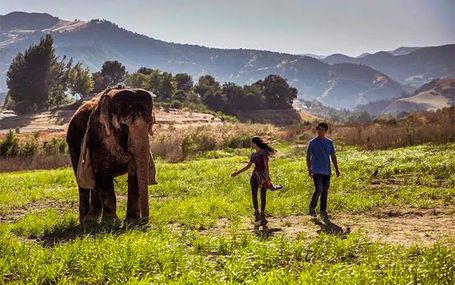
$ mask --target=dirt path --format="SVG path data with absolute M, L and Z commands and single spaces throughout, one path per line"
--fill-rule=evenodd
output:
M 280 217 L 268 217 L 268 224 L 266 228 L 254 224 L 251 217 L 242 217 L 240 222 L 233 222 L 225 218 L 219 219 L 215 225 L 209 228 L 202 228 L 198 229 L 201 234 L 221 235 L 223 236 L 242 235 L 246 232 L 262 237 L 274 235 L 284 235 L 289 238 L 313 238 L 323 232 L 336 235 L 345 236 L 356 232 L 360 232 L 366 235 L 372 240 L 390 244 L 400 244 L 408 246 L 414 244 L 429 246 L 439 240 L 455 245 L 455 205 L 449 205 L 444 208 L 420 209 L 408 208 L 377 210 L 360 214 L 335 214 L 327 219 L 313 218 L 308 215 L 304 215 Z M 41 200 L 14 209 L 6 214 L 0 215 L 0 223 L 14 223 L 29 213 L 50 208 L 55 209 L 60 213 L 77 208 L 76 202 L 61 202 L 53 200 Z M 183 231 L 183 226 L 176 224 L 168 224 L 169 228 L 176 231 Z M 126 202 L 126 197 L 119 195 L 118 200 L 122 203 Z
M 49 111 L 38 113 L 18 116 L 12 115 L 5 116 L 0 113 L 0 133 L 5 133 L 11 129 L 19 128 L 21 133 L 27 133 L 41 131 L 55 133 L 64 132 L 75 110 L 60 110 L 58 111 Z M 156 110 L 156 114 L 157 124 L 164 128 L 171 126 L 178 128 L 184 128 L 190 126 L 212 125 L 221 124 L 221 120 L 210 114 L 201 113 L 176 109 L 171 109 L 167 110 Z
M 328 218 L 330 219 L 313 218 L 306 216 L 269 217 L 267 228 L 258 227 L 253 225 L 251 218 L 244 218 L 238 225 L 230 225 L 227 219 L 220 219 L 214 227 L 205 231 L 218 235 L 222 235 L 247 231 L 261 235 L 284 235 L 290 238 L 295 238 L 300 237 L 311 238 L 316 236 L 322 232 L 344 236 L 354 232 L 362 232 L 375 241 L 386 243 L 409 245 L 418 244 L 427 246 L 432 244 L 439 240 L 443 240 L 455 245 L 455 207 L 451 206 L 445 209 L 392 209 L 379 212 L 373 212 L 355 215 L 351 214 L 337 214 Z

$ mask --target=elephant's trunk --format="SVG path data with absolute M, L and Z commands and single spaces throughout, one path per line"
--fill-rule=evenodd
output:
M 142 118 L 136 118 L 129 127 L 129 142 L 128 140 L 129 150 L 133 156 L 135 163 L 138 191 L 138 204 L 142 222 L 148 222 L 149 216 L 148 191 L 149 167 L 150 153 L 148 131 L 148 125 Z

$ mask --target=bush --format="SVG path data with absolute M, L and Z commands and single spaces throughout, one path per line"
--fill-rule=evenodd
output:
M 5 139 L 0 142 L 0 155 L 4 157 L 7 156 L 14 156 L 18 154 L 19 145 L 19 141 L 15 134 L 11 129 L 6 135 Z
M 178 109 L 181 109 L 183 107 L 183 103 L 179 101 L 175 100 L 171 102 L 170 107 Z
M 200 132 L 195 132 L 188 135 L 184 137 L 181 143 L 181 147 L 184 157 L 188 157 L 189 155 L 204 151 L 212 150 L 216 149 L 217 142 L 214 137 L 207 133 Z
M 67 145 L 64 139 L 56 137 L 54 137 L 47 141 L 44 141 L 42 146 L 42 150 L 45 155 L 63 154 L 67 153 Z
M 240 136 L 235 136 L 228 140 L 226 144 L 226 147 L 233 148 L 245 148 L 250 147 L 251 143 L 251 137 L 253 136 L 243 135 L 238 135 Z
M 13 109 L 17 114 L 23 114 L 36 112 L 38 110 L 38 106 L 34 103 L 28 100 L 24 100 L 14 104 Z
M 33 137 L 29 139 L 22 144 L 19 145 L 18 155 L 21 156 L 33 156 L 37 154 L 38 154 L 39 148 L 39 144 L 37 140 Z

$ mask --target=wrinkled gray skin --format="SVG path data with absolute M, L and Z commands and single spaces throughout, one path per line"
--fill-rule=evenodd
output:
M 95 189 L 86 189 L 79 187 L 79 214 L 80 222 L 97 221 L 101 216 L 103 220 L 118 221 L 116 213 L 116 198 L 113 185 L 113 178 L 128 172 L 128 189 L 127 212 L 125 222 L 130 224 L 141 223 L 147 223 L 149 218 L 148 189 L 149 180 L 154 182 L 155 177 L 150 177 L 150 163 L 149 134 L 152 135 L 153 113 L 153 96 L 150 92 L 140 89 L 110 89 L 101 93 L 91 101 L 84 104 L 75 113 L 68 126 L 67 139 L 73 167 L 76 172 L 81 150 L 81 144 L 90 114 L 92 113 L 89 125 L 89 138 L 88 142 L 96 185 Z

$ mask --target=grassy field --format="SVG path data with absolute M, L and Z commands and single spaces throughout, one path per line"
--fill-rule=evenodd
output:
M 312 187 L 304 162 L 304 148 L 279 145 L 280 154 L 271 161 L 272 179 L 287 186 L 284 191 L 268 193 L 267 211 L 270 218 L 269 229 L 254 229 L 251 220 L 253 214 L 247 173 L 233 180 L 228 174 L 242 166 L 251 151 L 246 149 L 206 152 L 186 162 L 172 164 L 161 161 L 157 161 L 159 185 L 150 187 L 151 223 L 145 228 L 127 229 L 114 225 L 101 225 L 83 228 L 77 224 L 77 189 L 72 169 L 43 170 L 0 174 L 0 282 L 35 283 L 231 283 L 376 284 L 455 284 L 455 247 L 453 225 L 447 224 L 447 230 L 437 226 L 438 234 L 427 242 L 425 235 L 420 239 L 403 235 L 404 240 L 388 241 L 387 236 L 395 233 L 384 231 L 372 235 L 355 221 L 362 219 L 372 228 L 380 223 L 410 218 L 403 213 L 412 213 L 415 234 L 420 234 L 417 222 L 424 221 L 426 226 L 442 216 L 447 221 L 453 221 L 455 214 L 455 144 L 427 145 L 389 150 L 369 151 L 339 146 L 338 151 L 342 177 L 333 179 L 329 196 L 329 209 L 333 220 L 343 230 L 336 233 L 325 231 L 319 220 L 311 220 L 306 215 Z M 127 187 L 125 177 L 119 177 L 115 186 L 118 197 L 120 217 L 124 217 Z M 352 221 L 350 232 L 346 226 Z

